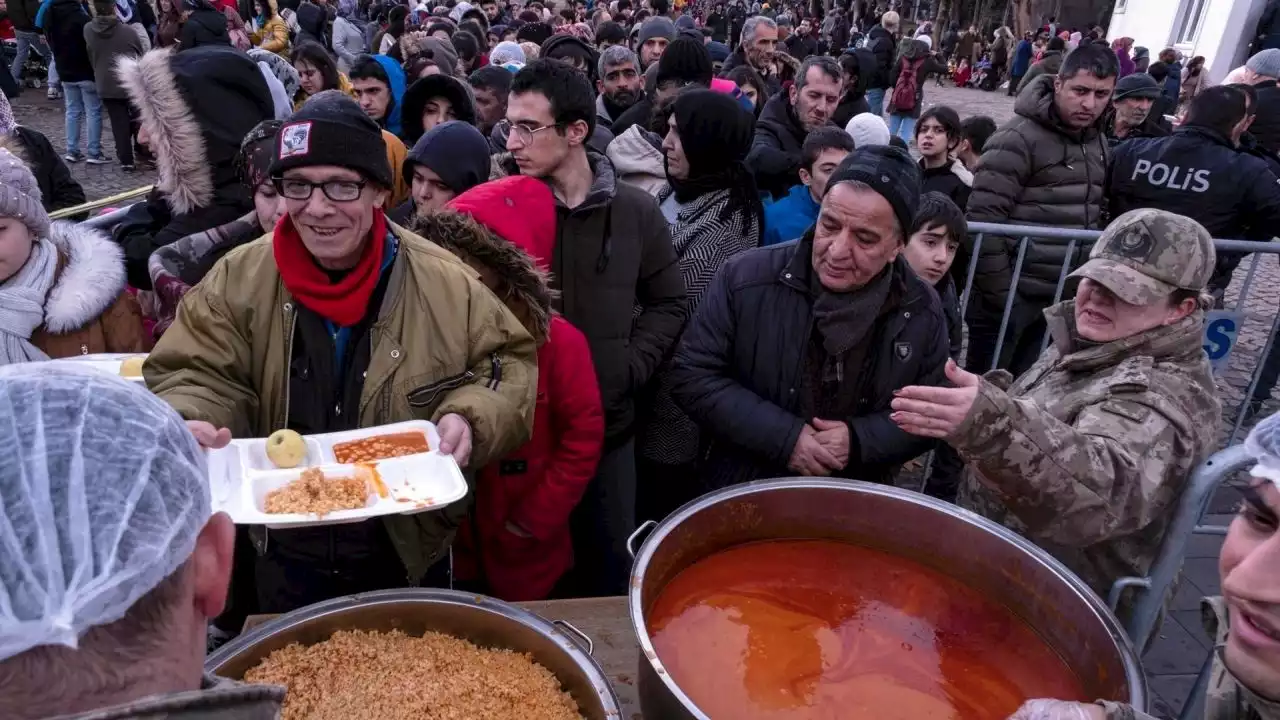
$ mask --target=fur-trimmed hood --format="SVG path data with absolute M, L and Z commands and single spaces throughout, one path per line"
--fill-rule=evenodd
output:
M 157 185 L 176 214 L 183 215 L 213 204 L 221 189 L 241 190 L 232 164 L 242 139 L 257 123 L 274 117 L 274 106 L 269 89 L 257 65 L 244 53 L 227 46 L 201 46 L 177 53 L 171 48 L 153 50 L 138 58 L 120 57 L 115 69 L 133 105 L 139 110 L 140 122 L 150 137 L 150 146 L 157 158 L 159 181 Z
M 51 224 L 49 239 L 57 248 L 59 255 L 59 269 L 53 286 L 46 299 L 44 325 L 52 334 L 63 334 L 81 328 L 102 314 L 114 303 L 126 286 L 126 276 L 123 250 L 103 232 L 75 223 L 60 221 Z
M 477 264 L 491 269 L 506 282 L 508 292 L 499 298 L 525 323 L 526 328 L 540 345 L 548 338 L 554 295 L 550 285 L 548 274 L 539 268 L 531 256 L 511 242 L 499 237 L 470 216 L 453 210 L 443 210 L 414 220 L 412 231 L 456 254 L 469 258 Z M 518 312 L 517 306 L 528 308 L 527 313 Z

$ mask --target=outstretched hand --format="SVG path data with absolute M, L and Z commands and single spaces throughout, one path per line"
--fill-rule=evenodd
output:
M 895 398 L 891 403 L 893 412 L 890 417 L 904 431 L 918 436 L 942 439 L 949 436 L 956 431 L 966 418 L 976 398 L 981 381 L 979 376 L 962 369 L 954 361 L 949 359 L 945 368 L 946 377 L 955 387 L 919 386 L 909 386 L 895 391 Z

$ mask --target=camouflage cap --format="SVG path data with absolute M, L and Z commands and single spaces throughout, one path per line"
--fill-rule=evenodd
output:
M 1139 209 L 1121 215 L 1110 224 L 1092 248 L 1089 260 L 1070 277 L 1086 277 L 1101 284 L 1125 302 L 1136 305 L 1149 305 L 1166 299 L 1176 290 L 1204 291 L 1214 269 L 1216 254 L 1211 236 L 1201 224 L 1187 217 L 1156 209 Z

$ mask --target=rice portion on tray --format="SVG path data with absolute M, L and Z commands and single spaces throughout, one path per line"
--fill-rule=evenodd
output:
M 287 689 L 282 720 L 437 720 L 471 718 L 495 720 L 581 720 L 580 710 L 552 673 L 525 654 L 512 651 L 481 648 L 468 641 L 432 631 L 419 638 L 394 630 L 390 632 L 347 630 L 335 632 L 328 640 L 307 647 L 296 643 L 275 651 L 244 676 L 246 682 L 284 685 Z

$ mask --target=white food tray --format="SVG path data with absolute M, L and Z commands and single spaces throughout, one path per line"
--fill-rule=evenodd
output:
M 54 362 L 72 362 L 82 365 L 86 365 L 111 375 L 120 376 L 120 371 L 124 360 L 131 357 L 146 357 L 147 353 L 102 353 L 98 354 L 89 354 L 55 359 Z M 145 380 L 140 376 L 124 377 L 125 380 L 141 383 Z
M 437 451 L 440 441 L 435 424 L 425 421 L 409 421 L 343 432 L 304 436 L 307 448 L 305 460 L 295 469 L 276 469 L 267 456 L 265 438 L 233 440 L 228 447 L 208 452 L 213 511 L 225 511 L 236 524 L 264 525 L 273 529 L 329 525 L 357 522 L 374 517 L 399 514 L 412 514 L 441 508 L 467 496 L 467 484 L 455 459 Z M 267 513 L 264 506 L 266 494 L 299 478 L 306 468 L 319 468 L 327 478 L 356 476 L 356 465 L 338 463 L 333 450 L 335 445 L 354 440 L 417 430 L 426 433 L 429 452 L 380 460 L 372 463 L 388 493 L 383 498 L 371 487 L 368 503 L 364 508 L 333 511 L 322 516 L 296 513 Z

